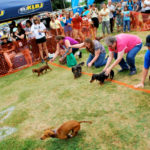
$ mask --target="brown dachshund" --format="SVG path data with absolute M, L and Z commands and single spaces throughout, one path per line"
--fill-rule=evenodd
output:
M 43 66 L 37 69 L 32 69 L 33 74 L 34 73 L 38 73 L 38 75 L 39 77 L 41 73 L 42 75 L 45 70 L 46 73 L 48 69 L 51 70 L 52 70 L 46 62 L 46 65 Z
M 71 120 L 73 121 L 68 121 L 61 125 L 57 130 L 53 130 L 49 128 L 49 129 L 44 130 L 44 135 L 39 139 L 44 140 L 50 137 L 54 138 L 65 139 L 71 138 L 77 135 L 79 130 L 80 130 L 80 123 L 90 123 L 90 124 L 93 122 L 89 121 L 83 121 L 77 122 L 79 121 Z

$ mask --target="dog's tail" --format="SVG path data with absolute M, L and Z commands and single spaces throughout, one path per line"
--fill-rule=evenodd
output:
M 92 124 L 92 121 L 81 121 L 78 123 L 87 123 Z
M 82 62 L 77 65 L 82 66 L 84 65 L 84 62 Z

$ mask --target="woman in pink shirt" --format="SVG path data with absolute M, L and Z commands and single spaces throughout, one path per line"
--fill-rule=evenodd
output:
M 138 52 L 139 52 L 142 47 L 142 43 L 141 39 L 137 36 L 129 34 L 120 34 L 113 37 L 109 37 L 106 39 L 106 43 L 109 49 L 109 57 L 106 65 L 103 71 L 105 71 L 107 75 L 108 75 L 113 68 L 118 64 L 120 65 L 122 69 L 118 72 L 121 72 L 126 71 L 130 69 L 130 74 L 128 75 L 133 75 L 137 73 L 135 63 L 135 57 Z M 127 53 L 126 58 L 126 62 L 123 58 L 123 57 L 125 53 Z M 113 56 L 116 59 L 112 65 L 110 65 L 113 59 Z

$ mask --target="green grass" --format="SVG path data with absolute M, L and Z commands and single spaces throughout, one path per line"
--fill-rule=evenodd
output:
M 150 149 L 150 98 L 149 94 L 131 89 L 114 83 L 108 82 L 101 86 L 96 82 L 90 83 L 90 77 L 83 74 L 81 78 L 74 80 L 71 71 L 53 66 L 51 66 L 53 70 L 39 77 L 33 75 L 31 69 L 41 66 L 41 64 L 36 65 L 8 76 L 0 78 L 0 112 L 14 105 L 15 109 L 6 121 L 0 122 L 0 128 L 5 126 L 17 128 L 17 131 L 0 142 L 0 150 L 146 150 Z M 80 120 L 91 120 L 94 124 L 82 124 L 80 132 L 75 138 L 67 140 L 49 139 L 45 141 L 41 141 L 40 138 L 45 128 L 52 127 L 57 128 L 64 122 L 71 119 Z M 136 57 L 136 63 L 138 68 L 138 74 L 132 77 L 128 77 L 128 73 L 118 73 L 119 65 L 114 69 L 115 73 L 115 79 L 132 85 L 137 84 L 140 80 L 146 47 L 143 47 Z M 94 68 L 88 68 L 84 65 L 83 72 L 96 73 L 100 72 L 103 68 L 96 69 Z M 133 31 L 133 34 L 139 35 L 144 40 L 148 32 L 138 33 Z M 86 61 L 88 54 L 84 49 L 83 51 L 83 59 L 78 61 Z M 150 84 L 147 79 L 146 82 L 145 88 L 150 90 Z

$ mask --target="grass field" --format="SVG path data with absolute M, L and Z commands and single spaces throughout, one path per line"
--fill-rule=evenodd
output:
M 53 70 L 39 77 L 32 74 L 31 69 L 41 66 L 41 64 L 36 65 L 8 76 L 0 78 L 0 113 L 11 107 L 15 108 L 6 120 L 0 122 L 0 129 L 6 127 L 11 127 L 16 129 L 16 132 L 0 140 L 0 150 L 150 150 L 150 95 L 143 92 L 138 91 L 110 82 L 105 82 L 105 85 L 101 86 L 96 82 L 92 83 L 89 82 L 90 77 L 86 75 L 81 75 L 83 76 L 75 81 L 71 72 L 62 68 L 51 66 Z M 58 128 L 63 122 L 74 119 L 79 121 L 84 120 L 89 120 L 93 122 L 92 124 L 82 124 L 80 132 L 75 138 L 67 140 L 49 139 L 45 141 L 41 141 L 40 138 L 45 128 L 51 127 Z M 114 69 L 115 73 L 115 80 L 121 81 L 128 84 L 133 85 L 139 83 L 143 65 L 144 55 L 147 48 L 143 47 L 136 57 L 136 61 L 138 73 L 137 75 L 131 77 L 126 73 L 118 73 L 119 65 Z M 99 73 L 103 68 L 97 69 L 84 66 L 82 71 L 90 73 Z M 142 38 L 145 44 L 145 37 L 150 32 L 131 32 Z M 86 61 L 88 54 L 84 49 L 83 51 L 83 58 L 77 62 Z M 150 89 L 150 83 L 147 78 L 145 86 L 145 89 Z M 8 114 L 8 113 L 0 115 L 0 120 Z M 6 131 L 0 134 L 5 134 Z

